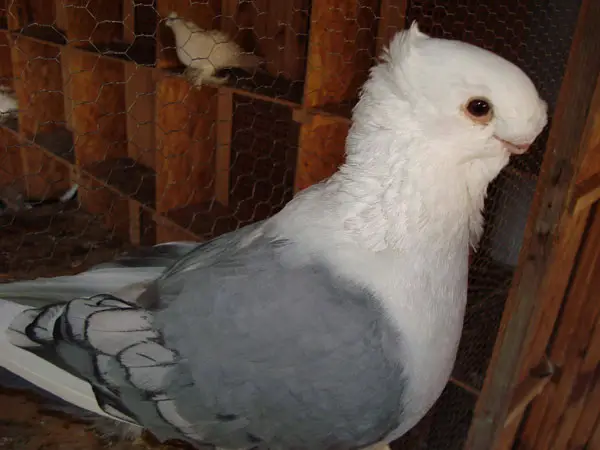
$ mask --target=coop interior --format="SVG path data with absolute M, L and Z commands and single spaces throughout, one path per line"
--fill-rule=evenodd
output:
M 375 59 L 394 33 L 416 19 L 423 31 L 435 36 L 460 39 L 491 50 L 518 64 L 531 76 L 549 106 L 551 118 L 560 88 L 581 3 L 573 0 L 503 1 L 435 0 L 158 0 L 4 0 L 0 2 L 0 85 L 14 92 L 19 112 L 4 115 L 0 128 L 0 177 L 2 208 L 0 219 L 0 276 L 7 281 L 78 272 L 131 247 L 175 240 L 206 240 L 275 214 L 298 192 L 331 175 L 344 160 L 344 142 L 350 125 L 351 109 Z M 487 224 L 480 248 L 472 257 L 465 328 L 453 377 L 435 408 L 410 435 L 394 444 L 394 448 L 461 449 L 466 439 L 477 398 L 482 387 L 519 251 L 545 148 L 548 130 L 528 154 L 513 159 L 490 189 L 486 207 Z M 174 35 L 166 20 L 171 11 L 205 30 L 221 30 L 244 51 L 260 56 L 266 62 L 259 71 L 227 66 L 218 72 L 227 82 L 195 85 L 179 60 Z M 15 449 L 36 448 L 14 436 L 14 410 L 30 411 L 32 407 L 2 389 L 2 403 L 15 405 L 0 419 L 0 435 L 13 436 Z

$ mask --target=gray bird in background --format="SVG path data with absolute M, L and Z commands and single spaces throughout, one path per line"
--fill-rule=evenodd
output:
M 346 144 L 346 161 L 332 177 L 301 192 L 277 215 L 204 243 L 167 243 L 133 253 L 74 276 L 0 284 L 0 365 L 71 404 L 121 423 L 135 436 L 144 427 L 161 440 L 178 439 L 201 448 L 207 444 L 226 449 L 316 450 L 359 449 L 386 445 L 411 429 L 437 401 L 450 377 L 460 339 L 466 302 L 469 246 L 477 246 L 482 230 L 482 210 L 487 187 L 514 154 L 523 154 L 547 124 L 547 107 L 529 78 L 516 66 L 497 55 L 463 42 L 430 38 L 414 25 L 395 36 L 363 87 Z

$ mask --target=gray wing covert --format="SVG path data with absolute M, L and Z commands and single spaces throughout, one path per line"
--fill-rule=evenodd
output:
M 218 417 L 231 419 L 226 429 L 218 422 L 201 432 L 205 438 L 221 447 L 243 448 L 255 443 L 270 442 L 273 448 L 304 449 L 352 448 L 356 445 L 376 442 L 400 424 L 405 382 L 397 348 L 400 337 L 387 319 L 373 293 L 338 277 L 325 265 L 313 259 L 311 263 L 294 264 L 295 254 L 302 251 L 290 241 L 274 241 L 260 236 L 240 252 L 234 247 L 224 250 L 212 265 L 195 268 L 163 282 L 170 295 L 177 293 L 155 316 L 167 345 L 178 350 L 194 382 L 194 396 L 178 396 L 178 409 L 191 422 Z M 163 285 L 158 282 L 158 293 Z

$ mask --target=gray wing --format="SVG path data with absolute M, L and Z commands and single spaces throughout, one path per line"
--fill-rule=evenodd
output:
M 202 439 L 178 412 L 171 391 L 181 392 L 192 380 L 179 366 L 179 358 L 176 352 L 164 346 L 160 335 L 153 326 L 151 313 L 133 304 L 128 303 L 109 295 L 98 295 L 90 298 L 80 298 L 64 303 L 50 305 L 40 308 L 26 310 L 14 319 L 8 331 L 8 337 L 12 343 L 37 355 L 90 383 L 99 406 L 108 414 L 125 422 L 140 424 L 149 429 L 161 440 L 177 439 L 194 444 L 202 444 Z
M 371 293 L 333 275 L 326 266 L 315 262 L 302 265 L 287 264 L 300 249 L 292 243 L 260 237 L 240 250 L 234 245 L 219 248 L 219 256 L 208 264 L 188 264 L 186 270 L 175 271 L 158 282 L 154 294 L 170 300 L 155 312 L 156 324 L 161 328 L 166 345 L 177 349 L 193 382 L 191 387 L 175 394 L 176 407 L 189 423 L 201 422 L 203 426 L 194 428 L 204 439 L 220 447 L 247 448 L 257 444 L 268 444 L 270 449 L 352 449 L 377 442 L 401 423 L 405 384 L 397 347 L 400 338 Z

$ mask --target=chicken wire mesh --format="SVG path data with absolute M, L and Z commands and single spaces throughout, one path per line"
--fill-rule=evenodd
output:
M 569 0 L 435 1 L 322 0 L 254 1 L 222 0 L 123 0 L 110 2 L 97 0 L 5 0 L 0 3 L 0 77 L 2 109 L 0 168 L 2 211 L 0 218 L 0 275 L 5 281 L 78 272 L 132 247 L 179 239 L 205 240 L 275 214 L 293 197 L 294 193 L 330 175 L 343 160 L 343 147 L 352 106 L 381 45 L 393 32 L 416 19 L 424 32 L 440 37 L 460 39 L 491 50 L 520 65 L 535 82 L 553 114 L 581 2 Z M 472 258 L 465 326 L 453 378 L 436 406 L 417 428 L 396 444 L 394 448 L 458 449 L 464 444 L 479 389 L 482 385 L 515 266 L 550 126 L 528 154 L 513 159 L 490 188 L 485 210 L 486 226 L 479 251 Z M 197 33 L 203 36 L 201 58 L 210 65 L 189 62 L 196 49 L 189 44 Z

